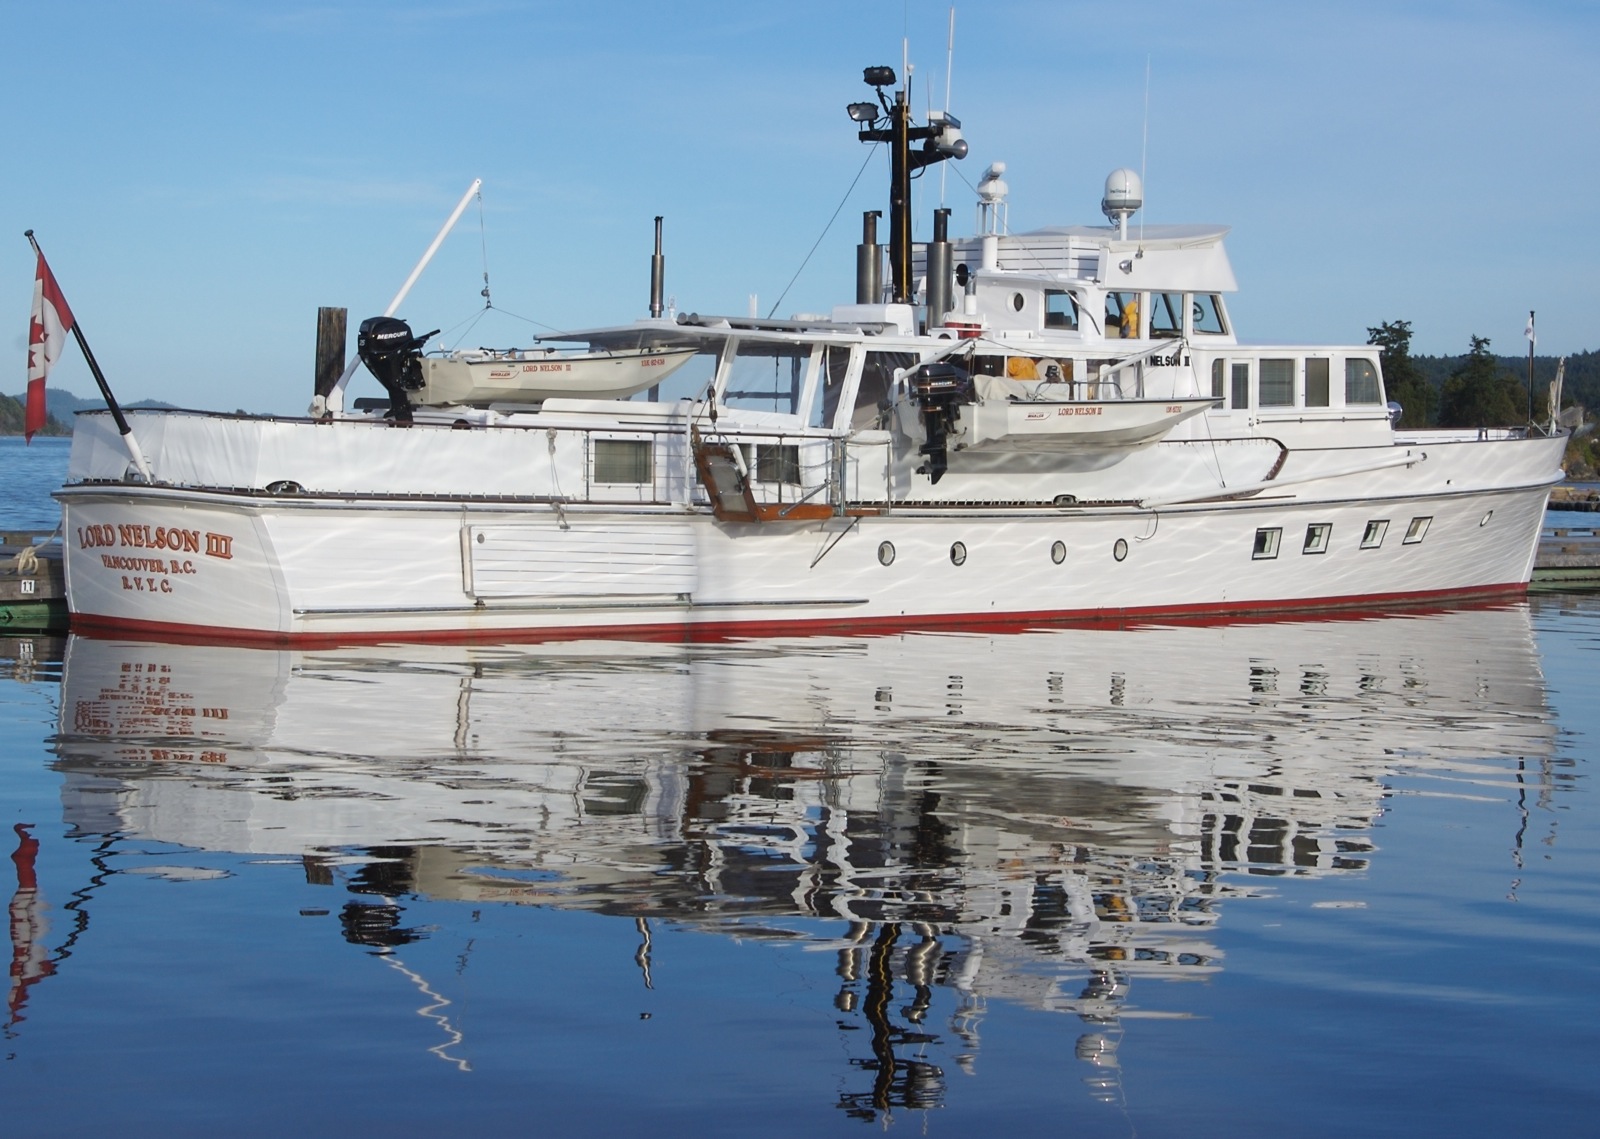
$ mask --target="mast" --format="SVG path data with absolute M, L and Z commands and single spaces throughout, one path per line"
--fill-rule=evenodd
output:
M 849 104 L 849 116 L 861 125 L 858 137 L 862 142 L 891 144 L 890 229 L 891 303 L 905 304 L 912 303 L 912 261 L 911 178 L 924 167 L 952 158 L 965 158 L 969 147 L 961 135 L 959 120 L 946 112 L 930 112 L 930 122 L 923 126 L 913 126 L 907 85 L 897 90 L 892 106 L 882 89 L 897 82 L 892 67 L 878 66 L 864 69 L 864 82 L 876 89 L 878 104 L 867 102 Z M 913 150 L 911 143 L 921 141 L 922 147 Z

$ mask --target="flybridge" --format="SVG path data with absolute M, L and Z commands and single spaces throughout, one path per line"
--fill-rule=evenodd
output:
M 1237 289 L 1222 242 L 1227 226 L 1142 226 L 1130 236 L 1128 219 L 1143 206 L 1142 182 L 1133 170 L 1119 168 L 1108 177 L 1101 206 L 1111 226 L 1057 227 L 1014 236 L 1007 231 L 1005 164 L 992 163 L 978 186 L 977 235 L 953 240 L 948 236 L 950 209 L 934 211 L 933 240 L 920 246 L 911 241 L 910 178 L 925 167 L 969 153 L 958 119 L 946 112 L 930 112 L 927 125 L 913 125 L 905 87 L 890 102 L 883 89 L 896 81 L 891 67 L 865 68 L 864 81 L 875 89 L 878 101 L 853 103 L 847 108 L 862 141 L 891 147 L 889 281 L 882 281 L 883 251 L 876 232 L 881 211 L 866 211 L 857 256 L 856 304 L 834 308 L 834 322 L 885 326 L 947 338 L 973 335 L 975 331 L 1006 333 L 1055 332 L 1083 340 L 1208 336 L 1232 337 L 1220 294 Z M 906 309 L 919 304 L 925 316 L 908 320 Z

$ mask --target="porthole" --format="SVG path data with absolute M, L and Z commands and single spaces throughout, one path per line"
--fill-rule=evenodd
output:
M 1013 294 L 1012 303 L 1014 310 L 1020 312 L 1025 308 L 1026 300 L 1024 294 L 1018 292 Z
M 1361 543 L 1361 549 L 1375 549 L 1381 547 L 1389 524 L 1388 520 L 1372 520 L 1367 523 Z
M 953 565 L 960 566 L 964 564 L 967 559 L 967 549 L 963 543 L 958 541 L 952 544 L 949 555 Z
M 1057 540 L 1051 545 L 1050 555 L 1053 562 L 1058 565 L 1062 564 L 1065 559 L 1067 551 L 1064 542 Z
M 1256 530 L 1252 556 L 1257 561 L 1277 558 L 1282 535 L 1282 528 L 1261 528 Z
M 1308 524 L 1303 545 L 1303 554 L 1321 554 L 1328 551 L 1331 533 L 1331 524 L 1325 523 Z
M 1114 544 L 1113 549 L 1113 555 L 1115 560 L 1119 562 L 1123 561 L 1127 557 L 1128 551 L 1128 545 L 1125 539 L 1118 538 Z
M 1493 517 L 1494 512 L 1491 508 L 1480 520 L 1479 525 L 1480 528 L 1486 526 Z
M 891 542 L 885 541 L 878 546 L 877 554 L 880 564 L 884 566 L 888 566 L 892 564 L 895 559 L 896 553 L 894 546 Z

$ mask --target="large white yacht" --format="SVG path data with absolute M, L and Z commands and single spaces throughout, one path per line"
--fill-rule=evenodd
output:
M 346 403 L 344 382 L 320 386 L 313 413 L 299 419 L 179 410 L 129 410 L 125 422 L 148 464 L 134 464 L 110 412 L 78 417 L 64 504 L 68 600 L 78 628 L 275 643 L 600 634 L 660 636 L 978 624 L 1370 606 L 1523 591 L 1565 439 L 1535 430 L 1397 431 L 1374 346 L 1255 344 L 1237 335 L 1225 300 L 1236 288 L 1220 225 L 1148 226 L 1136 221 L 1143 191 L 1133 171 L 1113 172 L 1100 205 L 1108 223 L 1009 233 L 1003 164 L 981 178 L 974 235 L 951 239 L 948 210 L 934 210 L 931 241 L 913 242 L 910 185 L 918 171 L 968 152 L 957 118 L 937 111 L 918 125 L 891 68 L 867 68 L 873 99 L 849 105 L 863 142 L 890 148 L 889 242 L 878 244 L 876 211 L 865 215 L 852 303 L 781 320 L 671 312 L 664 303 L 659 218 L 649 316 L 629 324 L 568 333 L 527 351 L 428 354 L 406 324 L 387 316 L 363 323 L 359 353 L 390 398 Z

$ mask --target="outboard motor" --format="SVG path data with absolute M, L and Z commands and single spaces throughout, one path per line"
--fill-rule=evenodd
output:
M 424 385 L 421 366 L 421 348 L 438 329 L 416 338 L 406 322 L 397 318 L 380 316 L 364 320 L 359 327 L 357 348 L 360 360 L 384 388 L 390 397 L 390 415 L 396 422 L 409 423 L 412 419 L 412 409 L 407 393 L 420 390 Z
M 947 439 L 959 418 L 959 406 L 973 402 L 974 390 L 970 376 L 964 369 L 947 362 L 924 364 L 917 368 L 911 379 L 911 390 L 921 409 L 925 429 L 926 441 L 918 450 L 928 457 L 928 462 L 918 469 L 918 473 L 927 473 L 935 485 L 947 470 Z

